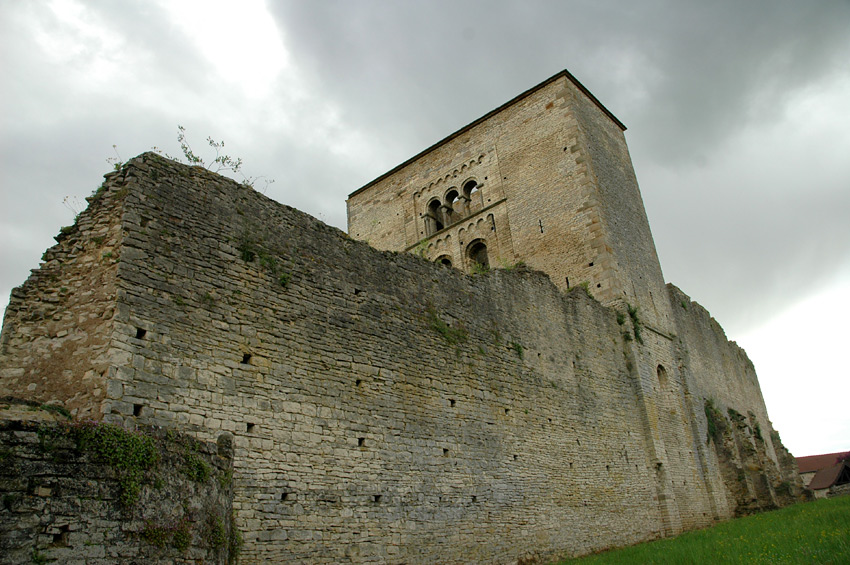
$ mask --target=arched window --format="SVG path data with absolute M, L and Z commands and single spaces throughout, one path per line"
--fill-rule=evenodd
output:
M 441 204 L 437 198 L 428 203 L 428 209 L 426 215 L 426 232 L 428 236 L 438 231 L 442 230 L 445 226 L 442 215 Z
M 478 183 L 474 179 L 470 179 L 464 183 L 462 191 L 463 191 L 463 195 L 467 198 L 469 198 L 478 191 Z
M 450 256 L 446 255 L 441 255 L 443 256 L 438 257 L 435 262 L 441 265 L 448 267 L 452 267 L 452 261 Z
M 454 207 L 459 197 L 459 192 L 454 186 L 446 193 L 445 200 L 448 206 Z
M 659 383 L 661 387 L 667 387 L 668 379 L 666 370 L 660 363 L 657 367 L 657 374 Z
M 489 268 L 489 260 L 487 251 L 487 247 L 484 241 L 479 239 L 472 242 L 467 249 L 467 255 L 474 268 L 477 264 L 478 267 L 485 269 Z

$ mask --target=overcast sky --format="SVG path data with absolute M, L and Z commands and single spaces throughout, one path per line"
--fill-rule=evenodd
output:
M 63 224 L 68 226 L 107 172 L 114 145 L 124 161 L 155 146 L 178 156 L 177 125 L 182 123 L 195 150 L 202 155 L 207 135 L 226 142 L 227 152 L 244 159 L 245 174 L 274 179 L 264 193 L 345 230 L 345 196 L 392 167 L 566 67 L 629 128 L 626 135 L 666 279 L 704 305 L 754 360 L 772 421 L 795 456 L 850 450 L 850 364 L 842 353 L 850 347 L 850 8 L 849 0 L 615 1 L 363 1 L 67 0 L 45 1 L 0 0 L 0 308 L 5 308 L 11 288 L 22 284 Z

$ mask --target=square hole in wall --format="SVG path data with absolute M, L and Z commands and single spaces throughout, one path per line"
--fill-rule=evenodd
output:
M 450 399 L 449 402 L 450 407 L 455 407 L 456 403 L 457 402 L 453 399 Z
M 142 415 L 143 411 L 144 405 L 140 404 L 134 404 L 133 407 L 133 414 L 135 417 L 139 417 Z
M 443 456 L 448 456 L 450 451 L 448 448 L 442 448 Z
M 140 328 L 136 328 L 135 338 L 138 339 L 142 339 L 145 337 L 147 330 Z
M 290 497 L 290 493 L 285 491 L 281 493 L 280 500 L 283 501 L 287 501 Z
M 360 437 L 357 439 L 358 445 L 358 447 L 363 447 L 365 444 L 365 439 L 364 437 Z
M 378 494 L 372 496 L 373 502 L 377 503 L 381 501 L 382 499 L 382 495 Z
M 250 353 L 243 353 L 243 354 L 241 362 L 243 364 L 250 364 L 250 363 L 252 356 Z
M 253 433 L 255 429 L 255 424 L 253 423 L 246 423 L 246 431 L 249 433 Z
M 56 546 L 66 547 L 69 546 L 69 537 L 70 525 L 64 525 L 59 527 L 59 533 L 53 534 L 53 545 Z

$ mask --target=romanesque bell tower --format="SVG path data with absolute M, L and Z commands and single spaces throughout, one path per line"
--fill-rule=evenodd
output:
M 623 133 L 626 127 L 567 71 L 562 71 L 437 143 L 351 194 L 348 200 L 349 234 L 380 249 L 415 252 L 429 259 L 467 272 L 509 266 L 521 261 L 533 269 L 544 271 L 562 290 L 583 284 L 602 303 L 623 308 L 627 304 L 639 306 L 644 324 L 665 334 L 670 326 L 670 311 L 662 273 Z

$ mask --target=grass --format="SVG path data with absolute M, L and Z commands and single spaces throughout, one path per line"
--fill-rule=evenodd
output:
M 850 563 L 850 496 L 797 504 L 783 509 L 728 521 L 707 529 L 685 533 L 675 538 L 665 539 L 558 563 L 583 565 L 617 563 L 654 564 L 798 564 L 831 564 Z
M 435 310 L 430 307 L 427 311 L 427 315 L 429 319 L 431 328 L 441 335 L 448 344 L 456 346 L 466 342 L 468 338 L 468 334 L 462 326 L 457 327 L 453 327 L 449 325 L 439 317 Z

